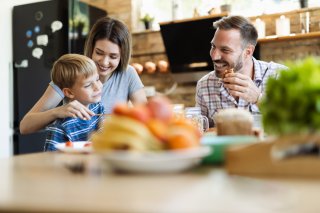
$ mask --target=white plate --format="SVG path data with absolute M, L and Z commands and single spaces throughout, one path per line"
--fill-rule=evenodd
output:
M 102 158 L 113 168 L 120 171 L 140 173 L 157 173 L 178 172 L 183 171 L 198 165 L 203 157 L 209 155 L 211 151 L 210 147 L 202 146 L 202 147 L 190 149 L 173 151 L 151 152 L 140 152 L 118 151 L 112 151 L 102 154 Z
M 77 142 L 73 142 L 73 147 L 68 147 L 63 143 L 56 144 L 55 147 L 60 151 L 68 153 L 88 153 L 92 152 L 92 147 L 90 146 L 83 146 L 89 141 L 75 141 Z

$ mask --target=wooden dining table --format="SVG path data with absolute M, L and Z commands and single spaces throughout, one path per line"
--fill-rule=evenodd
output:
M 320 180 L 311 178 L 277 177 L 255 177 L 231 175 L 227 173 L 223 166 L 202 165 L 187 171 L 178 173 L 142 174 L 123 173 L 115 172 L 97 156 L 92 154 L 76 154 L 56 153 L 52 152 L 21 155 L 0 160 L 0 212 L 88 212 L 92 213 L 99 212 L 111 212 L 115 213 L 138 212 L 147 213 L 151 212 L 168 213 L 193 212 L 197 213 L 214 212 L 303 212 L 320 212 Z

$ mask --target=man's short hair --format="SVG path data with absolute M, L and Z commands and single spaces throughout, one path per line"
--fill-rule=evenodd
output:
M 251 44 L 255 46 L 256 46 L 257 42 L 258 34 L 256 29 L 252 23 L 249 20 L 242 16 L 226 16 L 228 17 L 224 17 L 213 23 L 214 28 L 223 30 L 227 30 L 236 29 L 240 31 L 240 34 L 243 40 L 244 40 L 244 44 Z

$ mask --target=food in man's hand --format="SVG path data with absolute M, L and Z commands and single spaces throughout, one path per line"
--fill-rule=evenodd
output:
M 246 110 L 242 109 L 234 108 L 230 108 L 228 109 L 224 109 L 216 113 L 214 118 L 215 124 L 217 128 L 217 135 L 252 135 L 253 133 L 253 117 L 251 113 Z
M 230 69 L 225 70 L 223 74 L 223 78 L 225 78 L 227 74 L 232 73 L 234 73 L 234 69 L 232 68 Z
M 98 151 L 113 150 L 151 151 L 156 151 L 170 149 L 180 149 L 191 148 L 199 145 L 201 135 L 198 129 L 182 117 L 178 120 L 174 118 L 170 101 L 164 97 L 155 97 L 149 100 L 148 104 L 134 107 L 130 107 L 122 105 L 116 105 L 112 115 L 105 119 L 101 130 L 93 134 L 90 140 L 93 144 L 93 148 Z

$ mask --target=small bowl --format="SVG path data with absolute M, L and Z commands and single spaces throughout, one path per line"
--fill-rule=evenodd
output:
M 232 136 L 218 136 L 211 134 L 207 134 L 202 137 L 201 142 L 202 145 L 211 147 L 212 150 L 210 155 L 206 156 L 203 160 L 202 162 L 205 164 L 219 164 L 224 163 L 225 159 L 225 149 L 230 145 L 236 144 L 240 144 L 253 143 L 258 141 L 259 140 L 257 137 L 253 136 L 238 135 Z

